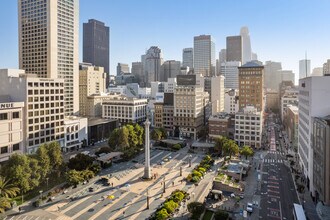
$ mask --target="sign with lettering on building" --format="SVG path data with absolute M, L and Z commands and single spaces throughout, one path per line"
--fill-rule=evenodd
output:
M 12 102 L 8 103 L 0 103 L 0 109 L 6 109 L 13 108 L 24 107 L 24 103 L 22 102 Z

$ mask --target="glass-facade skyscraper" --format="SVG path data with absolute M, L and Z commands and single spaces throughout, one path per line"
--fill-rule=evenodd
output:
M 109 85 L 109 81 L 110 77 L 109 68 L 109 27 L 105 26 L 103 22 L 93 19 L 89 19 L 88 22 L 83 24 L 83 62 L 91 63 L 96 66 L 104 67 L 104 71 L 107 73 L 106 87 L 110 86 Z
M 194 73 L 197 74 L 201 74 L 204 76 L 214 76 L 215 74 L 216 59 L 215 56 L 215 44 L 213 39 L 211 35 L 202 35 L 198 36 L 194 36 Z

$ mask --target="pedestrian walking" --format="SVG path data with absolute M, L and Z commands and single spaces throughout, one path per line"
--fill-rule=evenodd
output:
M 174 186 L 174 180 L 172 183 L 172 186 Z
M 19 213 L 21 212 L 21 207 L 18 207 Z

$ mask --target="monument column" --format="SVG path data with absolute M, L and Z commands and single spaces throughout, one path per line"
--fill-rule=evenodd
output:
M 151 123 L 149 122 L 148 117 L 147 119 L 144 124 L 145 124 L 145 163 L 144 178 L 147 179 L 151 179 L 150 161 L 150 132 L 149 128 Z

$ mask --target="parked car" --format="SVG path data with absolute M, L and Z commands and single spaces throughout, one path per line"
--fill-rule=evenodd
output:
M 247 203 L 247 209 L 246 207 L 247 212 L 248 212 L 252 213 L 253 211 L 253 204 L 251 203 Z
M 94 188 L 92 187 L 90 187 L 89 190 L 89 192 L 94 192 Z

